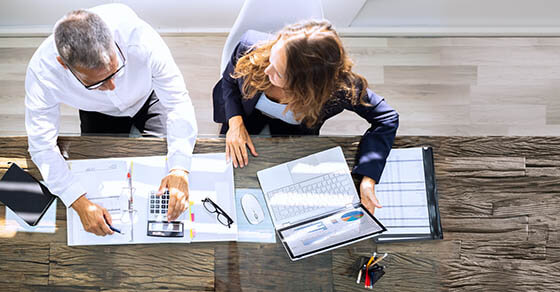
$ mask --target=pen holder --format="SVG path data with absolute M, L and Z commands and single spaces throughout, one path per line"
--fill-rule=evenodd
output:
M 368 285 L 366 286 L 372 287 L 385 273 L 384 269 L 385 267 L 378 264 L 370 265 L 369 268 L 365 268 L 367 264 L 371 257 L 362 256 L 353 263 L 352 268 L 353 273 L 351 278 L 356 279 L 357 284 L 361 284 L 363 283 Z

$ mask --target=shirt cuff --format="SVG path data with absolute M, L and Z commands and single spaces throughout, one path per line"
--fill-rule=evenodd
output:
M 58 196 L 66 206 L 68 208 L 81 196 L 87 192 L 86 190 L 79 181 L 75 181 L 62 193 Z
M 168 170 L 176 169 L 180 169 L 185 170 L 189 172 L 191 171 L 192 155 L 187 155 L 180 153 L 176 153 L 168 157 L 167 164 Z

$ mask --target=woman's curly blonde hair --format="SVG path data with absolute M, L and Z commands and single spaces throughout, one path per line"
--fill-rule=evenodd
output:
M 273 86 L 264 71 L 270 63 L 269 59 L 271 49 L 279 40 L 283 39 L 287 62 L 285 76 L 286 82 L 283 88 L 287 96 L 287 109 L 293 112 L 296 120 L 303 123 L 309 128 L 319 122 L 322 107 L 339 91 L 344 91 L 353 104 L 360 103 L 367 104 L 363 97 L 367 94 L 366 90 L 368 86 L 367 80 L 362 76 L 352 71 L 353 63 L 346 53 L 339 36 L 328 21 L 318 21 L 310 20 L 287 26 L 278 32 L 274 40 L 256 44 L 251 49 L 249 53 L 239 59 L 232 75 L 233 78 L 244 78 L 242 90 L 244 98 L 248 99 L 253 97 L 259 92 L 264 91 Z

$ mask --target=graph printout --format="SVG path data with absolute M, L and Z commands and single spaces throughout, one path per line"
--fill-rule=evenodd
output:
M 370 237 L 382 231 L 383 227 L 377 224 L 372 217 L 367 214 L 361 207 L 352 207 L 314 221 L 289 228 L 279 231 L 292 254 L 297 257 L 303 255 L 337 246 L 344 243 L 363 238 Z

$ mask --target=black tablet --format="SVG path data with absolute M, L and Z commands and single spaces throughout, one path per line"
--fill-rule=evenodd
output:
M 56 197 L 41 183 L 14 163 L 13 163 L 0 181 L 0 200 L 16 214 L 31 226 L 37 225 L 39 221 L 45 213 Z

